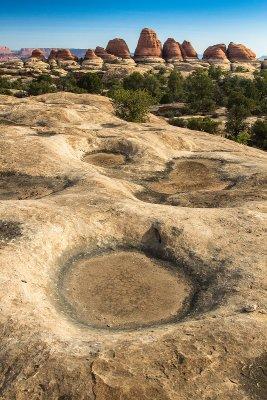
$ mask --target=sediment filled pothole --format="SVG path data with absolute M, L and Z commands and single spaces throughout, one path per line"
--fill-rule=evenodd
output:
M 216 207 L 220 206 L 221 193 L 225 193 L 222 197 L 225 204 L 225 195 L 232 183 L 229 179 L 225 179 L 220 172 L 221 162 L 216 160 L 204 159 L 181 159 L 173 161 L 162 175 L 145 183 L 143 191 L 138 193 L 137 197 L 141 200 L 148 202 L 189 207 Z
M 0 172 L 0 200 L 8 200 L 13 199 L 22 200 L 31 198 L 32 199 L 36 199 L 44 197 L 53 193 L 61 191 L 73 185 L 74 181 L 62 176 L 51 177 L 39 176 L 33 176 L 21 173 L 11 171 L 9 172 Z
M 84 161 L 92 164 L 98 166 L 106 168 L 113 168 L 117 166 L 124 165 L 126 162 L 126 157 L 122 154 L 118 153 L 106 152 L 97 152 L 99 153 L 95 153 L 87 154 L 83 159 Z
M 64 308 L 76 321 L 95 328 L 105 328 L 122 329 L 143 327 L 170 321 L 182 314 L 187 306 L 191 291 L 191 285 L 180 271 L 167 262 L 149 257 L 143 253 L 136 251 L 124 251 L 120 250 L 102 254 L 91 258 L 82 257 L 75 260 L 63 270 L 60 278 L 59 289 Z

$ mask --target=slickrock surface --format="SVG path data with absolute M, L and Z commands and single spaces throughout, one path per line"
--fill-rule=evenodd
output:
M 0 334 L 1 341 L 0 364 L 0 398 L 6 400 L 52 399 L 95 400 L 246 400 L 266 398 L 266 265 L 263 251 L 265 218 L 264 183 L 266 176 L 266 153 L 216 136 L 171 126 L 153 115 L 145 124 L 127 123 L 114 116 L 109 98 L 88 94 L 54 93 L 33 98 L 19 99 L 0 95 L 0 238 L 1 292 Z
M 173 62 L 174 61 L 182 61 L 183 59 L 182 52 L 181 54 L 181 49 L 179 43 L 175 41 L 176 40 L 172 38 L 168 38 L 164 44 L 163 47 L 163 58 L 167 61 Z
M 130 51 L 127 44 L 123 39 L 119 38 L 116 38 L 109 41 L 107 46 L 106 49 L 107 53 L 111 54 L 117 57 L 124 59 L 129 59 L 131 58 Z
M 256 54 L 251 50 L 242 44 L 236 44 L 232 42 L 231 42 L 228 47 L 227 52 L 228 57 L 230 61 L 251 61 L 256 60 Z
M 184 58 L 187 58 L 198 59 L 198 57 L 197 53 L 190 42 L 188 41 L 183 41 L 183 43 L 181 45 L 182 51 Z
M 147 28 L 144 28 L 141 32 L 136 49 L 134 55 L 136 61 L 148 59 L 149 60 L 154 59 L 155 61 L 163 59 L 162 58 L 162 46 L 160 41 L 157 36 L 156 32 L 151 29 Z

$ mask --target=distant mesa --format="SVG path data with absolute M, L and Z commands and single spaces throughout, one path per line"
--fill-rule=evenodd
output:
M 197 53 L 190 42 L 185 40 L 182 44 L 181 46 L 181 50 L 184 58 L 187 59 L 187 58 L 192 59 L 198 59 L 198 57 Z
M 225 44 L 218 44 L 210 46 L 204 51 L 203 58 L 205 60 L 215 60 L 228 61 L 226 53 L 227 52 L 227 48 Z
M 168 38 L 164 44 L 163 47 L 163 51 L 162 53 L 163 57 L 165 60 L 170 62 L 175 61 L 183 61 L 183 58 L 181 50 L 180 45 L 174 38 Z
M 136 61 L 140 61 L 148 59 L 154 59 L 154 61 L 159 61 L 163 60 L 162 57 L 162 45 L 160 41 L 157 36 L 156 32 L 151 29 L 147 28 L 144 28 L 141 32 L 137 46 L 136 51 L 135 49 L 134 57 Z
M 126 59 L 130 59 L 131 57 L 130 51 L 128 47 L 128 46 L 124 40 L 125 39 L 117 38 L 116 38 L 109 41 L 107 46 L 106 48 L 106 52 L 110 54 L 119 58 Z
M 256 54 L 251 50 L 244 45 L 242 44 L 236 44 L 232 42 L 231 42 L 228 47 L 227 52 L 228 59 L 232 62 L 237 61 L 251 61 L 256 60 Z

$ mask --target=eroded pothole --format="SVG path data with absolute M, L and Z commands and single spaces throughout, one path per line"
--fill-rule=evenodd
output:
M 82 257 L 74 260 L 62 271 L 59 282 L 59 290 L 64 309 L 76 321 L 95 328 L 105 328 L 122 329 L 143 327 L 170 321 L 179 318 L 187 309 L 192 290 L 191 283 L 178 268 L 174 268 L 171 263 L 150 257 L 139 251 L 127 251 L 121 250 L 101 254 L 90 258 Z
M 85 155 L 83 159 L 84 161 L 92 164 L 98 166 L 106 168 L 112 168 L 123 165 L 126 163 L 126 159 L 125 155 L 119 153 L 107 152 L 96 152 L 98 153 L 93 153 Z
M 148 181 L 143 184 L 144 190 L 135 195 L 142 201 L 154 203 L 185 207 L 199 207 L 204 208 L 229 207 L 238 205 L 245 201 L 252 201 L 262 197 L 259 189 L 240 185 L 236 188 L 236 183 L 222 171 L 223 162 L 219 160 L 199 159 L 183 159 L 175 160 L 169 164 L 162 175 Z
M 69 187 L 73 186 L 75 182 L 63 176 L 50 177 L 40 176 L 33 176 L 21 173 L 11 171 L 9 172 L 0 172 L 0 200 L 8 200 L 13 199 L 22 200 L 31 198 L 36 199 L 44 197 L 53 193 L 61 191 Z

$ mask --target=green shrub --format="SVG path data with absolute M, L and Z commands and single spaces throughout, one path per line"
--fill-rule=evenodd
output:
M 123 88 L 127 90 L 136 90 L 143 89 L 144 87 L 144 77 L 141 73 L 137 72 L 133 72 L 133 73 L 125 77 L 123 81 Z
M 254 145 L 257 147 L 267 150 L 267 120 L 263 121 L 264 120 L 258 120 L 252 125 L 251 129 L 252 135 L 251 139 L 252 145 Z
M 245 72 L 249 72 L 249 70 L 242 66 L 237 66 L 234 72 L 239 72 L 244 73 Z
M 192 112 L 197 112 L 208 113 L 214 110 L 216 105 L 215 101 L 216 89 L 216 84 L 208 74 L 206 71 L 200 70 L 195 70 L 186 80 L 185 85 L 186 99 L 189 107 L 191 108 Z
M 206 117 L 204 118 L 191 118 L 187 119 L 179 118 L 174 118 L 169 121 L 170 124 L 176 126 L 181 127 L 185 127 L 191 130 L 196 130 L 214 134 L 218 132 L 218 130 L 220 123 L 211 119 L 212 118 Z
M 115 109 L 116 115 L 121 118 L 127 121 L 136 122 L 142 122 L 146 121 L 150 107 L 153 103 L 153 99 L 146 91 L 142 90 L 132 90 L 118 89 L 113 94 L 113 102 Z
M 187 121 L 187 128 L 193 130 L 197 130 L 202 131 L 213 134 L 217 133 L 220 123 L 216 121 L 215 121 L 208 117 L 203 117 L 205 118 L 189 118 Z
M 230 108 L 227 114 L 227 120 L 226 125 L 225 127 L 227 132 L 230 136 L 230 138 L 235 138 L 239 135 L 238 134 L 244 131 L 247 131 L 248 127 L 247 122 L 246 124 L 246 119 L 249 114 L 249 112 L 245 105 L 239 104 L 241 105 L 235 105 Z
M 102 80 L 102 76 L 101 78 L 97 73 L 90 72 L 83 75 L 77 79 L 77 86 L 81 89 L 85 90 L 86 92 L 91 93 L 100 94 L 102 91 L 104 87 Z
M 234 140 L 239 143 L 241 144 L 248 145 L 249 141 L 250 143 L 251 136 L 249 132 L 247 131 L 243 131 L 238 134 Z
M 169 120 L 169 123 L 174 126 L 181 127 L 187 127 L 187 120 L 182 118 L 173 118 Z
M 39 77 L 30 82 L 27 88 L 26 89 L 29 95 L 35 96 L 47 93 L 55 92 L 56 91 L 56 87 L 53 83 L 53 79 L 48 75 L 40 75 Z

